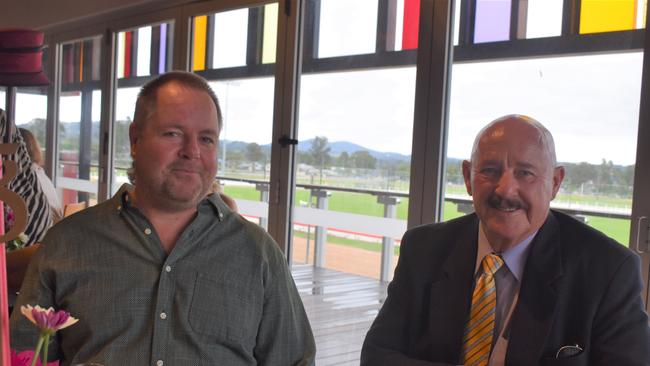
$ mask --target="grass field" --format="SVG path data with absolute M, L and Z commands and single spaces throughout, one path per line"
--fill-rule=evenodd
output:
M 346 192 L 332 192 L 327 208 L 332 211 L 359 214 L 379 217 L 383 216 L 384 205 L 377 203 L 377 197 L 366 194 Z M 627 245 L 629 238 L 630 222 L 629 220 L 587 216 L 587 223 L 623 244 Z M 259 200 L 260 194 L 253 186 L 226 185 L 224 189 L 227 194 L 239 199 L 252 200 Z M 331 236 L 328 240 L 341 244 L 372 250 L 380 250 L 380 245 Z M 463 213 L 458 212 L 455 204 L 445 201 L 443 214 L 446 221 L 463 215 Z M 408 198 L 403 198 L 397 208 L 397 219 L 407 220 L 408 204 Z M 602 205 L 610 203 L 600 198 L 591 198 L 592 201 L 587 201 L 588 197 L 581 196 L 579 202 L 577 197 L 561 196 L 557 199 L 571 199 L 571 202 L 592 203 L 596 201 Z M 299 189 L 296 192 L 296 205 L 309 202 L 309 190 Z M 625 205 L 625 200 L 611 197 L 611 204 Z M 312 203 L 316 202 L 314 197 Z

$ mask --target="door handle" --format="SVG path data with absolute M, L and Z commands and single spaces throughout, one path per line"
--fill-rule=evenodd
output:
M 637 232 L 635 246 L 634 250 L 640 254 L 648 253 L 648 239 L 650 226 L 649 228 L 648 223 L 648 216 L 640 216 L 637 220 Z

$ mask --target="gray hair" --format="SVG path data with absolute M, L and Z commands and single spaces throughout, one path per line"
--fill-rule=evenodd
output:
M 512 120 L 519 121 L 533 127 L 538 130 L 540 134 L 538 143 L 542 146 L 544 146 L 549 155 L 552 167 L 557 167 L 557 163 L 554 140 L 552 135 L 548 129 L 540 122 L 529 116 L 517 114 L 512 114 L 500 117 L 494 120 L 480 130 L 474 141 L 471 154 L 471 160 L 474 161 L 478 150 L 478 146 L 481 139 L 486 132 L 494 126 L 505 121 Z

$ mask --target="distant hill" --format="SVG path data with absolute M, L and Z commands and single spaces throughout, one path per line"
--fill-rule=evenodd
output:
M 368 151 L 370 155 L 379 160 L 383 160 L 402 161 L 406 162 L 410 161 L 410 155 L 404 155 L 399 153 L 378 151 L 367 148 L 357 144 L 346 141 L 329 142 L 330 151 L 330 155 L 336 157 L 345 152 L 351 154 L 357 151 Z M 306 152 L 310 149 L 313 139 L 308 139 L 300 142 L 297 149 L 302 152 Z
M 374 157 L 379 160 L 389 160 L 401 162 L 406 162 L 410 160 L 410 156 L 392 152 L 383 152 L 369 149 L 357 144 L 345 141 L 329 142 L 330 152 L 330 156 L 337 157 L 344 152 L 351 154 L 357 151 L 367 151 Z M 226 144 L 227 151 L 238 151 L 244 153 L 248 142 L 223 140 L 219 143 Z M 311 147 L 313 139 L 307 139 L 309 140 L 300 141 L 298 145 L 298 151 L 303 152 L 308 152 Z M 261 146 L 263 151 L 268 154 L 270 152 L 271 144 L 266 144 Z

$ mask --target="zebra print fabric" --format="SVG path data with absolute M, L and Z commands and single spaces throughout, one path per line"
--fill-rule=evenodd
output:
M 1 158 L 4 160 L 12 160 L 16 162 L 18 166 L 18 172 L 15 178 L 9 183 L 8 188 L 19 195 L 26 203 L 28 216 L 27 221 L 27 225 L 24 231 L 29 239 L 26 245 L 31 245 L 42 240 L 47 230 L 52 225 L 52 219 L 49 204 L 45 195 L 41 187 L 35 172 L 31 168 L 31 160 L 28 154 L 27 148 L 25 143 L 17 128 L 15 128 L 11 131 L 10 142 L 20 144 L 16 153 Z M 5 136 L 9 125 L 4 111 L 0 108 L 0 137 Z

